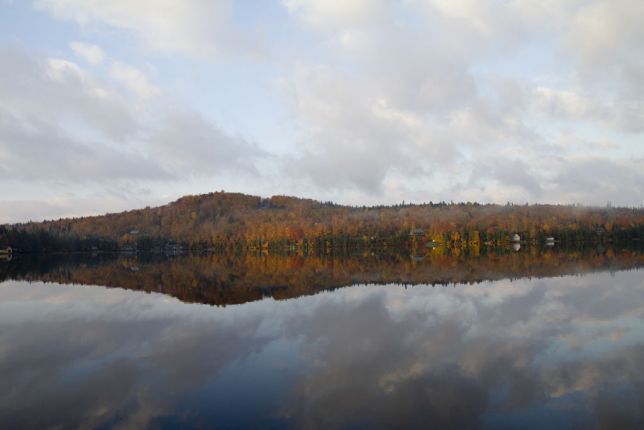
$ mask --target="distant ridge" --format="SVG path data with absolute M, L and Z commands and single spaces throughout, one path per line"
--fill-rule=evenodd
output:
M 474 249 L 481 246 L 494 246 L 510 243 L 548 243 L 637 241 L 644 239 L 644 210 L 640 208 L 588 207 L 539 204 L 535 205 L 506 205 L 467 203 L 445 203 L 405 204 L 386 206 L 356 207 L 287 196 L 260 197 L 238 193 L 216 192 L 202 195 L 186 196 L 166 205 L 104 215 L 0 226 L 0 246 L 11 246 L 19 252 L 123 250 L 127 251 L 156 250 L 170 246 L 175 251 L 190 249 L 248 249 L 252 250 L 285 249 L 293 250 L 396 246 L 448 246 L 455 249 Z

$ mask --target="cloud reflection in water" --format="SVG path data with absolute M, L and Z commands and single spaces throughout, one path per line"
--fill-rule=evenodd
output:
M 0 377 L 5 387 L 0 395 L 0 428 L 48 427 L 211 427 L 215 423 L 225 426 L 317 428 L 544 428 L 642 428 L 644 401 L 644 280 L 639 270 L 545 279 L 528 279 L 446 287 L 357 286 L 283 301 L 266 300 L 221 308 L 184 303 L 162 295 L 93 287 L 8 281 L 0 286 Z

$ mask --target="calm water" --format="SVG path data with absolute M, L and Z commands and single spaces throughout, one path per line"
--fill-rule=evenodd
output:
M 421 257 L 372 256 L 344 259 L 293 257 L 234 257 L 210 256 L 173 258 L 71 258 L 0 261 L 0 308 L 0 428 L 459 428 L 511 429 L 516 428 L 644 428 L 644 278 L 642 253 L 630 251 L 548 252 L 522 250 L 518 253 L 472 257 L 433 255 Z

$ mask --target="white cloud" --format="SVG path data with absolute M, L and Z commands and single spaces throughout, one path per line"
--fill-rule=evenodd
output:
M 597 1 L 587 2 L 580 7 L 572 17 L 572 24 L 568 32 L 564 36 L 564 42 L 569 54 L 573 55 L 584 66 L 606 69 L 612 65 L 620 68 L 641 60 L 643 55 L 639 49 L 644 38 L 644 29 L 641 24 L 641 18 L 644 13 L 644 4 L 637 0 L 616 0 L 609 2 Z
M 108 0 L 39 0 L 35 2 L 37 8 L 48 12 L 58 19 L 73 21 L 89 29 L 97 23 L 102 23 L 112 27 L 128 31 L 135 35 L 142 45 L 153 50 L 172 53 L 184 53 L 197 56 L 210 56 L 228 48 L 240 36 L 232 33 L 228 25 L 228 20 L 232 10 L 232 2 L 228 0 Z
M 229 135 L 208 119 L 188 108 L 181 108 L 165 98 L 157 107 L 162 93 L 137 69 L 113 60 L 108 72 L 117 82 L 98 79 L 74 62 L 60 58 L 36 59 L 15 50 L 0 47 L 0 63 L 7 65 L 0 70 L 0 176 L 4 181 L 20 181 L 21 187 L 28 189 L 30 184 L 55 182 L 63 190 L 81 183 L 94 190 L 104 190 L 126 183 L 179 181 L 198 176 L 213 177 L 232 170 L 238 175 L 250 173 L 256 175 L 255 162 L 266 155 L 253 144 L 246 142 L 242 137 Z M 116 84 L 122 84 L 139 96 L 133 104 L 131 95 Z M 147 100 L 152 95 L 158 96 L 153 100 Z
M 375 18 L 382 17 L 386 9 L 386 5 L 387 1 L 379 0 L 283 0 L 282 3 L 289 13 L 297 15 L 307 23 L 314 26 L 323 28 L 329 26 L 336 28 L 353 27 L 351 26 L 368 24 Z
M 99 46 L 80 42 L 71 42 L 70 46 L 76 56 L 82 59 L 88 63 L 92 65 L 97 65 L 103 62 L 105 58 L 105 53 Z
M 122 83 L 130 90 L 135 93 L 140 97 L 147 98 L 160 95 L 162 92 L 158 87 L 150 83 L 143 72 L 139 69 L 130 65 L 117 61 L 113 61 L 110 67 L 109 72 L 110 77 Z
M 81 181 L 92 183 L 128 179 L 168 179 L 171 175 L 162 169 L 155 161 L 128 148 L 124 149 L 100 141 L 83 139 L 58 126 L 24 113 L 20 117 L 0 108 L 0 145 L 6 154 L 4 167 L 0 174 L 4 179 L 20 179 L 24 181 L 60 181 L 60 183 Z
M 222 1 L 37 0 L 36 8 L 58 19 L 80 24 L 80 33 L 69 46 L 77 59 L 73 61 L 58 52 L 52 58 L 38 59 L 1 47 L 0 112 L 3 116 L 0 175 L 14 175 L 19 164 L 51 152 L 23 153 L 8 143 L 14 138 L 31 150 L 58 145 L 69 160 L 85 160 L 106 181 L 109 173 L 137 181 L 241 171 L 251 178 L 260 170 L 265 180 L 255 189 L 264 191 L 271 182 L 278 192 L 307 194 L 317 198 L 337 198 L 349 203 L 410 200 L 565 201 L 593 202 L 623 187 L 629 191 L 624 203 L 641 204 L 642 178 L 637 172 L 643 153 L 639 142 L 644 132 L 644 31 L 640 23 L 644 5 L 638 0 L 523 0 L 410 0 L 403 2 L 387 0 L 284 0 L 275 4 Z M 62 158 L 56 167 L 26 168 L 24 178 L 80 178 L 85 170 Z M 144 47 L 130 63 L 110 57 L 101 47 L 80 41 L 90 40 L 106 47 L 132 39 Z M 278 120 L 249 139 L 234 134 L 234 126 L 243 115 L 247 125 Z M 216 91 L 204 91 L 191 76 L 204 76 L 213 71 L 213 79 L 225 78 Z M 209 59 L 224 53 L 219 62 L 189 61 L 197 69 L 177 78 L 187 55 Z M 278 98 L 267 92 L 248 97 L 251 91 L 279 75 Z M 260 57 L 249 71 L 246 54 L 265 43 L 274 56 Z M 269 146 L 283 138 L 275 147 L 295 149 L 276 164 Z M 180 98 L 222 118 L 199 114 L 187 106 L 177 106 Z M 603 172 L 605 183 L 595 183 L 585 170 Z M 229 181 L 253 193 L 244 179 Z M 99 152 L 106 163 L 90 162 Z M 111 164 L 121 156 L 125 161 L 116 167 Z M 140 64 L 152 63 L 153 74 Z
M 628 205 L 632 202 L 644 202 L 644 158 L 636 159 L 617 159 L 610 157 L 601 157 L 581 155 L 576 155 L 566 159 L 564 163 L 559 163 L 560 169 L 553 181 L 554 189 L 557 195 L 568 201 L 584 202 L 596 204 L 604 204 L 609 201 L 618 205 Z
M 213 175 L 223 170 L 256 174 L 255 162 L 266 155 L 261 149 L 239 136 L 232 136 L 219 129 L 216 124 L 200 115 L 188 110 L 173 110 L 165 113 L 161 118 L 161 126 L 146 139 L 149 150 L 167 170 L 182 176 L 190 176 L 196 173 L 207 172 Z
M 395 3 L 385 2 L 336 4 L 309 0 L 284 1 L 285 9 L 295 17 L 316 41 L 317 54 L 300 63 L 282 87 L 291 102 L 292 115 L 302 131 L 298 156 L 289 161 L 293 172 L 324 188 L 361 191 L 364 195 L 385 193 L 388 184 L 402 184 L 401 192 L 427 199 L 440 195 L 452 199 L 504 201 L 584 201 L 596 203 L 627 179 L 616 172 L 634 170 L 623 154 L 610 154 L 618 148 L 631 154 L 638 149 L 614 141 L 641 133 L 644 128 L 644 105 L 622 91 L 624 83 L 609 71 L 628 69 L 636 78 L 639 53 L 628 58 L 623 54 L 637 52 L 642 33 L 633 16 L 640 16 L 641 2 L 620 1 L 615 10 L 604 11 L 612 6 L 599 2 L 548 3 L 457 0 Z M 572 176 L 568 187 L 562 180 L 564 172 L 603 162 L 606 182 L 598 195 Z M 593 145 L 594 163 L 585 163 L 570 157 L 568 148 L 560 144 L 562 135 L 575 142 L 605 142 L 610 134 L 610 145 Z M 533 58 L 553 63 L 544 76 L 535 71 L 518 69 L 525 50 L 534 50 Z M 584 78 L 590 70 L 588 58 L 599 62 L 598 68 L 607 71 L 594 81 Z M 631 202 L 641 201 L 644 196 L 629 184 Z M 635 184 L 644 184 L 641 175 L 630 176 Z M 608 36 L 600 44 L 592 41 L 603 33 Z M 594 25 L 602 25 L 600 35 L 593 34 Z M 588 139 L 588 130 L 594 130 L 596 137 Z
M 536 87 L 533 91 L 530 103 L 531 113 L 538 115 L 544 115 L 558 121 L 574 121 L 602 127 L 629 134 L 635 134 L 644 132 L 644 104 L 622 99 L 614 94 L 610 96 L 603 97 L 601 94 L 583 93 L 584 89 L 559 90 L 545 87 Z
M 4 67 L 0 68 L 0 107 L 18 117 L 27 120 L 35 117 L 41 122 L 55 124 L 60 127 L 82 124 L 84 129 L 92 130 L 93 137 L 122 140 L 136 133 L 136 119 L 129 107 L 129 101 L 119 93 L 111 90 L 108 85 L 97 80 L 75 63 L 62 58 L 35 59 L 17 50 L 0 46 L 0 55 Z

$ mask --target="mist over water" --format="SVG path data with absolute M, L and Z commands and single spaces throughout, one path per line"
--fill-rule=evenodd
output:
M 638 250 L 524 251 L 473 257 L 428 255 L 421 259 L 401 256 L 317 257 L 289 256 L 188 256 L 166 259 L 141 256 L 81 257 L 0 262 L 4 281 L 0 286 L 0 428 L 478 428 L 641 428 L 644 416 L 644 282 Z

